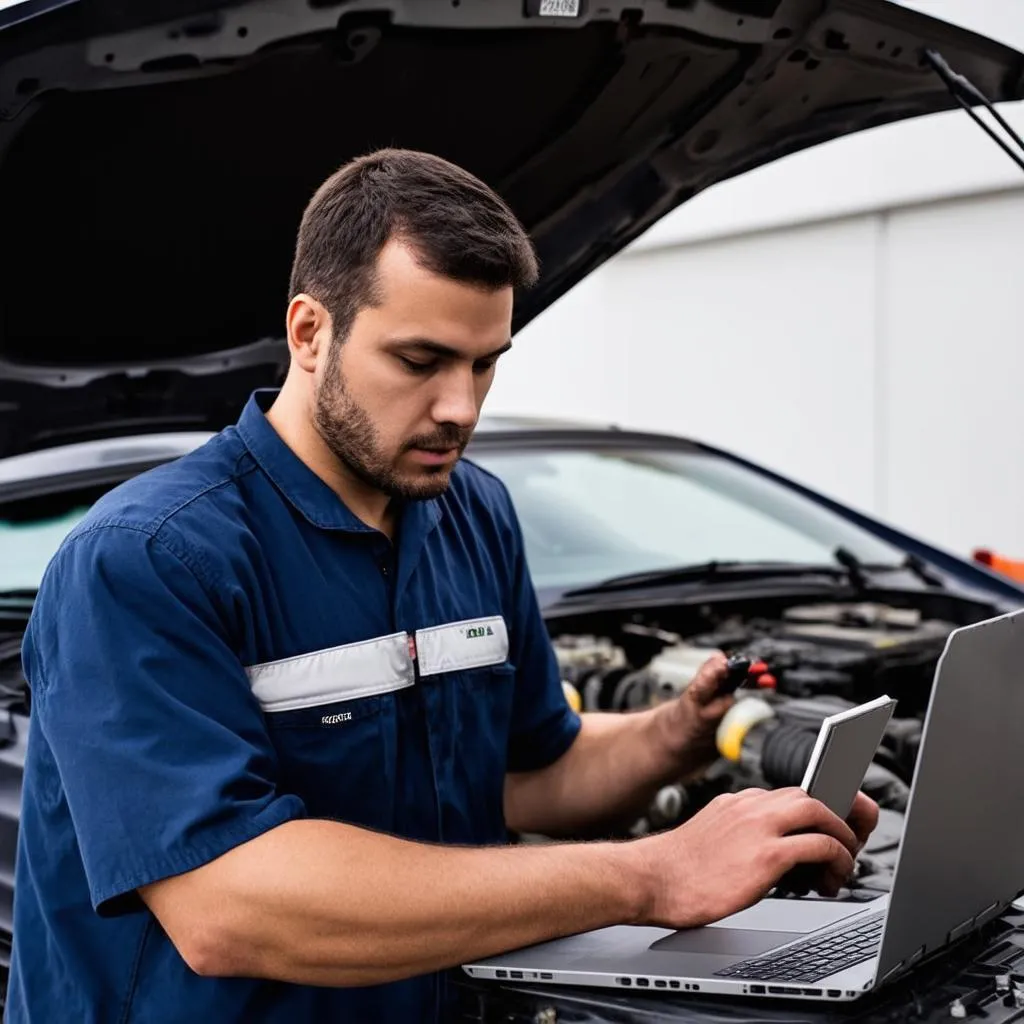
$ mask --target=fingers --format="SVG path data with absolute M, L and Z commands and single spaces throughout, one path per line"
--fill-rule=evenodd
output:
M 699 705 L 708 705 L 715 701 L 717 689 L 724 679 L 727 671 L 727 659 L 723 653 L 715 653 L 700 668 L 687 689 L 693 696 Z M 718 699 L 723 702 L 723 708 L 732 701 L 731 694 Z
M 780 851 L 785 871 L 791 870 L 799 864 L 821 864 L 824 869 L 824 881 L 823 886 L 828 885 L 834 893 L 852 876 L 854 869 L 854 858 L 848 849 L 839 841 L 831 836 L 819 833 L 806 833 L 801 835 L 787 836 L 780 840 Z
M 802 789 L 789 789 L 775 790 L 777 819 L 776 824 L 781 834 L 810 830 L 830 836 L 843 845 L 852 857 L 859 851 L 859 840 L 851 827 L 821 803 L 807 795 Z
M 863 847 L 867 840 L 878 824 L 879 816 L 879 806 L 875 801 L 862 792 L 858 792 L 847 821 L 857 838 L 859 847 Z

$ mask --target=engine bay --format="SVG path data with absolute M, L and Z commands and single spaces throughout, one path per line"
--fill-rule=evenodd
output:
M 661 623 L 633 615 L 615 629 L 595 634 L 552 628 L 553 645 L 569 700 L 581 710 L 626 713 L 650 707 L 680 696 L 712 653 L 743 654 L 755 661 L 756 675 L 735 693 L 736 702 L 717 732 L 718 759 L 701 777 L 662 787 L 642 818 L 633 823 L 628 833 L 638 835 L 681 824 L 718 795 L 753 786 L 768 788 L 800 785 L 819 726 L 826 717 L 886 693 L 898 704 L 862 787 L 882 808 L 879 826 L 858 862 L 857 886 L 870 891 L 889 889 L 935 669 L 955 622 L 931 617 L 920 610 L 869 601 L 798 604 L 780 609 L 777 617 L 730 615 L 686 632 L 664 629 Z

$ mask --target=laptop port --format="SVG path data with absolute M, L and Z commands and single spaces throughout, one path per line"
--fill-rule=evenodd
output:
M 751 994 L 759 995 L 763 995 L 766 991 L 765 986 L 757 984 L 752 984 L 748 987 Z
M 541 972 L 540 976 L 542 980 L 553 980 L 553 974 L 548 972 Z
M 619 984 L 625 986 L 632 986 L 632 979 L 627 977 L 621 977 L 617 979 Z
M 669 987 L 673 989 L 680 989 L 680 982 L 675 980 L 669 980 Z
M 636 982 L 639 987 L 648 987 L 650 983 L 648 978 L 637 978 Z
M 500 979 L 507 978 L 509 973 L 503 969 L 496 969 L 496 977 Z
M 827 994 L 829 998 L 841 998 L 842 993 L 841 990 L 828 990 Z
M 661 979 L 653 981 L 656 988 L 664 988 L 668 986 L 665 980 L 659 980 Z
M 510 977 L 513 979 L 523 979 L 523 971 L 516 971 L 514 970 L 510 972 Z

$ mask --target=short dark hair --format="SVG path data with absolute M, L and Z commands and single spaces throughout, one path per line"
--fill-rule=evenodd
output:
M 527 233 L 504 201 L 490 188 L 467 171 L 435 155 L 410 150 L 382 149 L 346 163 L 321 185 L 307 205 L 300 224 L 290 282 L 290 297 L 305 292 L 321 302 L 332 316 L 335 340 L 343 340 L 359 310 L 378 301 L 375 292 L 376 262 L 382 247 L 393 238 L 407 241 L 421 265 L 432 272 L 486 289 L 531 288 L 538 278 L 537 256 Z

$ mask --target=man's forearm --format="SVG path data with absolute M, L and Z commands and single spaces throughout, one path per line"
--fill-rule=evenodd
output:
M 186 876 L 160 881 L 142 894 L 185 959 L 202 975 L 253 976 L 314 985 L 345 986 L 375 984 L 449 967 L 474 958 L 592 928 L 635 920 L 643 909 L 644 883 L 627 844 L 589 844 L 473 849 L 424 845 L 334 822 L 310 820 L 285 823 Z
M 581 716 L 583 725 L 572 747 L 556 763 L 538 771 L 509 775 L 505 791 L 505 813 L 509 827 L 524 832 L 538 832 L 553 836 L 583 833 L 591 828 L 634 817 L 644 811 L 660 787 L 681 775 L 679 754 L 668 741 L 672 726 L 666 719 L 676 712 L 672 706 L 664 705 L 656 709 L 628 714 L 586 713 Z

